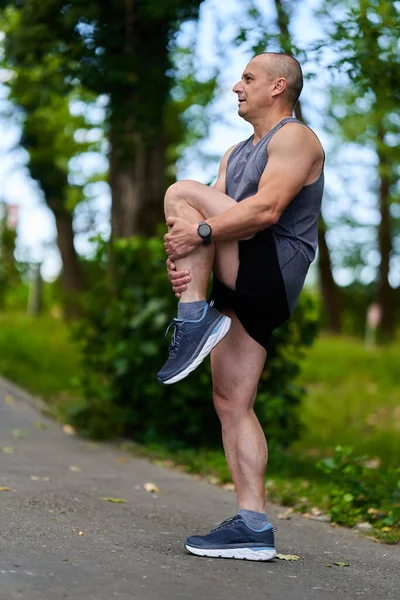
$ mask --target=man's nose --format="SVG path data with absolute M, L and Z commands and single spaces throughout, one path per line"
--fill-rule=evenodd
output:
M 240 81 L 235 84 L 235 85 L 232 89 L 233 92 L 235 93 L 239 93 L 243 90 L 242 82 Z

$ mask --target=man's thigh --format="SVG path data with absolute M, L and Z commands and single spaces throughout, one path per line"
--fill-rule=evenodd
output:
M 207 219 L 222 213 L 236 205 L 236 201 L 225 194 L 215 189 L 195 181 L 189 180 L 183 180 L 173 185 L 170 192 L 180 196 Z M 239 264 L 238 241 L 223 241 L 216 243 L 216 250 L 213 268 L 214 272 L 221 281 L 228 287 L 233 290 L 235 289 Z
M 265 349 L 248 334 L 231 308 L 222 311 L 232 319 L 232 325 L 230 331 L 218 345 L 211 351 L 211 366 L 214 395 L 232 402 L 240 409 L 252 407 L 261 375 L 264 367 L 267 354 Z
M 197 210 L 203 215 L 205 219 L 218 215 L 222 213 L 236 205 L 236 201 L 220 191 L 216 189 L 192 180 L 182 180 L 172 185 L 167 191 L 166 198 L 170 195 L 184 199 L 188 204 Z

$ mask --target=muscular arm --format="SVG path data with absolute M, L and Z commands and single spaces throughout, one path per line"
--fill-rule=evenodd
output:
M 256 194 L 246 199 L 219 215 L 206 219 L 213 231 L 212 236 L 213 240 L 235 240 L 250 236 L 276 223 L 283 211 L 289 203 L 306 184 L 312 170 L 316 163 L 321 163 L 322 149 L 318 142 L 310 141 L 310 133 L 303 125 L 293 126 L 283 128 L 275 135 L 268 146 L 268 162 L 260 181 L 258 190 Z M 218 180 L 224 181 L 225 174 L 221 174 Z M 221 161 L 221 169 L 225 165 Z
M 222 158 L 220 162 L 218 176 L 217 180 L 212 187 L 217 190 L 225 194 L 226 194 L 226 173 L 228 160 L 230 155 L 237 145 L 234 145 L 227 150 Z

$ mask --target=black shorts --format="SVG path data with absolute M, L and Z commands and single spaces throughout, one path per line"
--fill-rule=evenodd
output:
M 216 309 L 233 308 L 239 320 L 251 337 L 264 347 L 268 352 L 268 345 L 272 332 L 286 321 L 290 315 L 284 282 L 278 260 L 274 237 L 270 228 L 257 233 L 251 240 L 239 241 L 239 266 L 235 292 L 224 285 L 214 274 L 212 290 L 209 297 L 209 301 L 213 300 Z

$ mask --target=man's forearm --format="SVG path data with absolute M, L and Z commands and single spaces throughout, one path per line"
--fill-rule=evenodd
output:
M 206 222 L 212 227 L 212 237 L 213 241 L 220 241 L 239 240 L 253 235 L 273 225 L 276 221 L 273 216 L 272 210 L 259 200 L 256 195 L 237 203 L 235 206 L 216 216 L 207 219 Z

